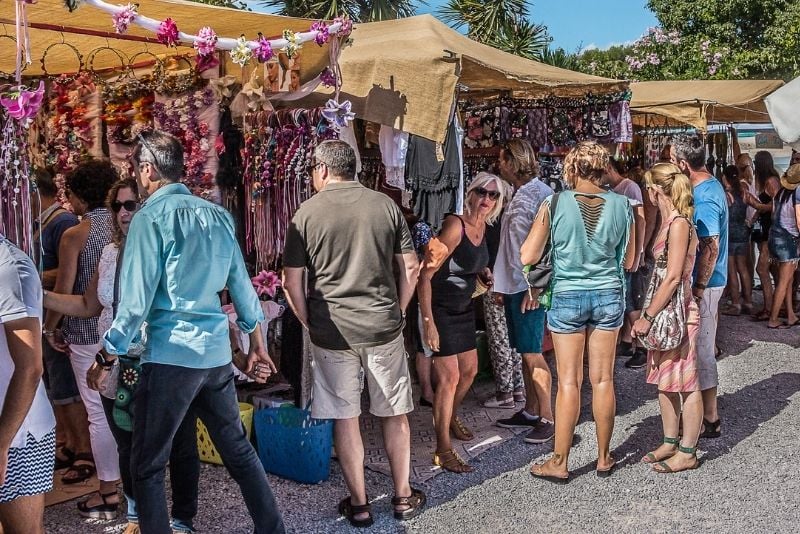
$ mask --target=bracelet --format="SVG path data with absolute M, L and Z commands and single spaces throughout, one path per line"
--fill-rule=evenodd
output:
M 646 310 L 643 310 L 642 313 L 642 318 L 651 323 L 655 322 L 654 321 L 654 317 L 649 314 Z
M 55 336 L 55 330 L 43 330 L 42 332 L 45 337 L 51 337 Z
M 693 284 L 693 288 L 697 289 L 704 290 L 707 288 L 706 284 L 698 283 L 700 282 L 696 282 Z

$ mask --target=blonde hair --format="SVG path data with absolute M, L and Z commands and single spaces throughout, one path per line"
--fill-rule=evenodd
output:
M 693 192 L 691 184 L 688 177 L 675 165 L 670 163 L 658 163 L 645 173 L 645 182 L 648 187 L 658 186 L 668 195 L 679 214 L 692 221 L 694 209 L 693 204 Z
M 534 149 L 528 141 L 520 139 L 512 139 L 507 142 L 503 149 L 504 160 L 508 163 L 516 177 L 525 181 L 539 175 L 539 166 Z
M 472 191 L 479 187 L 484 187 L 490 183 L 494 183 L 500 195 L 495 204 L 494 208 L 487 214 L 486 223 L 492 225 L 498 219 L 503 208 L 505 198 L 506 198 L 508 191 L 502 179 L 495 175 L 487 172 L 482 171 L 477 174 L 470 184 L 466 192 L 467 199 Z M 469 215 L 470 211 L 469 201 L 465 202 L 465 210 Z
M 602 181 L 604 175 L 608 166 L 610 157 L 608 151 L 601 145 L 594 141 L 582 141 L 572 148 L 565 158 L 563 174 L 569 188 L 574 189 L 579 178 L 587 180 L 599 185 Z

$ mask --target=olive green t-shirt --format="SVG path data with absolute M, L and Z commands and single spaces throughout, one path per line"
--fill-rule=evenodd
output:
M 302 204 L 294 216 L 287 232 L 283 262 L 285 267 L 308 268 L 308 316 L 310 338 L 315 345 L 332 350 L 381 345 L 395 339 L 401 332 L 403 325 L 394 272 L 394 255 L 414 252 L 410 233 L 400 209 L 388 196 L 369 189 L 356 182 L 331 182 L 320 192 Z

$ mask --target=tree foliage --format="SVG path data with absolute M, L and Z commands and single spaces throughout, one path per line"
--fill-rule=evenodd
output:
M 775 78 L 790 79 L 800 74 L 798 63 L 800 56 L 800 0 L 648 0 L 648 7 L 655 13 L 660 25 L 651 29 L 631 46 L 614 47 L 604 51 L 587 51 L 578 58 L 579 68 L 586 72 L 605 76 L 638 80 Z
M 416 13 L 416 4 L 414 0 L 262 0 L 261 4 L 272 9 L 277 9 L 278 14 L 286 16 L 319 19 L 331 19 L 346 13 L 354 22 L 369 22 L 394 19 L 412 16 Z
M 464 30 L 469 37 L 477 41 L 526 58 L 540 59 L 551 40 L 546 26 L 530 22 L 526 0 L 450 0 L 437 13 L 440 19 L 455 29 Z
M 213 6 L 230 8 L 249 11 L 250 10 L 246 3 L 242 0 L 190 0 L 195 2 Z

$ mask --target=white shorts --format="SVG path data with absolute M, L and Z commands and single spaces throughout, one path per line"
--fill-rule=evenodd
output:
M 699 331 L 697 342 L 698 374 L 700 391 L 704 391 L 718 386 L 718 376 L 716 356 L 716 336 L 719 318 L 719 302 L 724 291 L 723 287 L 704 289 L 703 297 L 699 305 L 700 318 Z
M 343 350 L 333 350 L 322 348 L 312 344 L 313 370 L 312 417 L 320 419 L 347 419 L 358 417 L 361 413 L 362 371 L 365 377 L 370 399 L 370 413 L 379 417 L 387 417 L 406 414 L 413 410 L 411 380 L 403 337 L 402 334 L 391 341 L 380 346 Z

